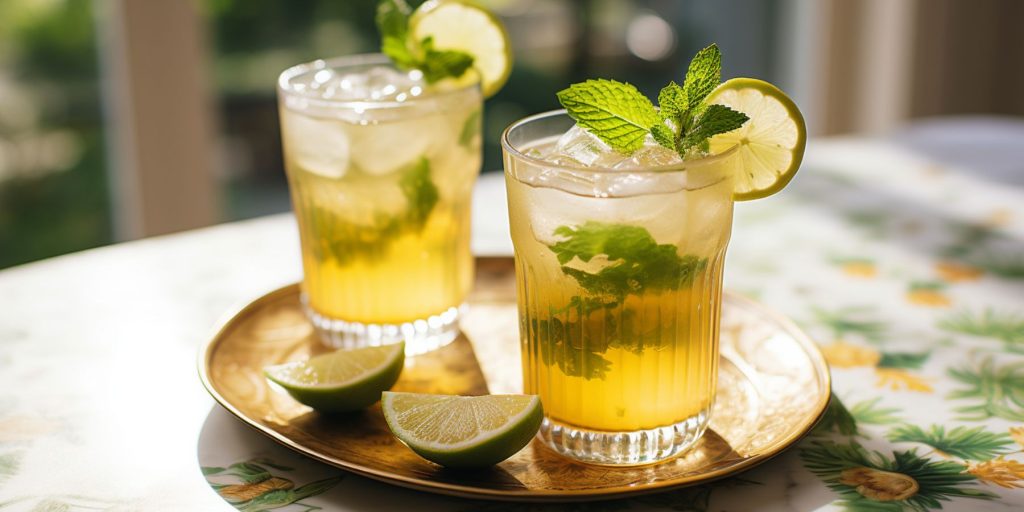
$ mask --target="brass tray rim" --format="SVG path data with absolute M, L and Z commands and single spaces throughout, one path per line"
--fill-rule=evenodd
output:
M 817 344 L 790 319 L 757 301 L 729 290 L 723 291 L 726 296 L 759 310 L 779 324 L 805 351 L 816 369 L 819 382 L 827 391 L 820 394 L 815 407 L 818 413 L 805 416 L 801 426 L 760 453 L 729 466 L 686 478 L 650 482 L 645 484 L 573 491 L 526 490 L 522 491 L 508 490 L 503 491 L 479 487 L 427 481 L 369 468 L 356 463 L 327 457 L 265 426 L 245 415 L 215 389 L 210 377 L 210 362 L 226 330 L 239 319 L 276 297 L 293 293 L 301 284 L 297 282 L 271 290 L 255 299 L 229 309 L 218 322 L 209 337 L 199 346 L 197 366 L 200 379 L 204 387 L 217 403 L 246 425 L 267 436 L 278 444 L 325 464 L 385 483 L 420 491 L 472 499 L 486 499 L 510 502 L 575 502 L 592 501 L 608 498 L 623 498 L 667 491 L 671 489 L 712 482 L 743 472 L 774 458 L 807 435 L 823 417 L 832 394 L 830 369 Z

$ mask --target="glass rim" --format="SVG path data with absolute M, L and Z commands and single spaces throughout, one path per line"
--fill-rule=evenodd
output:
M 645 167 L 638 169 L 615 169 L 604 167 L 589 167 L 581 165 L 553 163 L 534 156 L 530 156 L 516 148 L 509 139 L 511 131 L 530 123 L 563 115 L 569 117 L 566 109 L 557 109 L 531 115 L 518 120 L 507 127 L 501 135 L 501 146 L 507 154 L 536 166 L 559 170 L 600 174 L 619 173 L 644 174 L 644 173 L 661 174 L 676 172 L 685 172 L 699 166 L 709 165 L 730 158 L 739 149 L 739 144 L 735 144 L 724 151 L 697 159 L 685 160 L 679 163 Z
M 475 69 L 469 69 L 466 73 L 474 73 L 474 79 L 468 84 L 419 96 L 414 96 L 405 100 L 363 98 L 359 99 L 332 99 L 296 90 L 289 81 L 298 76 L 315 71 L 326 69 L 341 69 L 364 65 L 385 65 L 397 70 L 393 60 L 381 53 L 362 53 L 310 61 L 291 66 L 280 73 L 277 82 L 278 92 L 284 96 L 298 98 L 320 106 L 339 108 L 351 107 L 374 108 L 399 108 L 442 99 L 464 93 L 470 90 L 481 90 L 481 77 Z

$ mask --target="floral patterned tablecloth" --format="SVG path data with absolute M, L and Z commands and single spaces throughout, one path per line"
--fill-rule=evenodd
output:
M 141 510 L 263 510 L 614 511 L 864 510 L 868 511 L 1024 510 L 1024 228 L 1024 151 L 1017 155 L 1018 181 L 992 176 L 957 159 L 956 164 L 890 142 L 859 139 L 812 139 L 804 167 L 789 189 L 768 200 L 738 205 L 727 270 L 727 287 L 753 297 L 793 318 L 820 344 L 832 368 L 835 398 L 819 427 L 795 447 L 754 470 L 721 482 L 625 500 L 564 506 L 480 502 L 438 496 L 387 486 L 308 460 L 251 431 L 210 401 L 200 388 L 194 372 L 195 347 L 227 306 L 299 277 L 292 221 L 284 216 L 103 249 L 0 272 L 0 511 Z M 488 175 L 478 189 L 474 246 L 478 252 L 500 253 L 510 250 L 501 209 L 503 189 L 500 175 Z

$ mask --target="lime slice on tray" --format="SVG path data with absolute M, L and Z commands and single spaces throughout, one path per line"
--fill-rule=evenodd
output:
M 714 136 L 710 140 L 710 152 L 716 154 L 738 144 L 739 169 L 734 179 L 734 199 L 739 201 L 763 198 L 773 194 L 785 187 L 797 172 L 802 160 L 806 143 L 806 128 L 802 114 L 792 100 L 772 84 L 760 80 L 748 78 L 734 78 L 723 83 L 715 89 L 707 99 L 707 104 L 721 104 L 748 115 L 750 119 L 739 129 Z
M 283 387 L 297 401 L 323 412 L 346 412 L 361 409 L 373 404 L 380 399 L 382 391 L 389 389 L 395 384 L 403 368 L 405 359 L 404 342 L 395 344 L 349 350 L 341 350 L 313 357 L 305 361 L 292 362 L 267 367 L 263 370 L 267 378 Z
M 543 413 L 540 399 L 534 395 L 490 395 L 473 397 L 391 392 L 383 392 L 382 409 L 389 427 L 397 437 L 419 455 L 441 465 L 454 468 L 485 467 L 501 462 L 526 446 L 536 433 L 541 423 Z
M 493 96 L 507 81 L 512 65 L 511 47 L 503 25 L 492 13 L 475 5 L 455 0 L 430 0 L 420 6 L 413 14 L 410 20 L 409 31 L 417 42 L 432 36 L 435 47 L 440 50 L 458 50 L 474 56 L 474 68 L 480 73 L 482 92 L 485 97 Z

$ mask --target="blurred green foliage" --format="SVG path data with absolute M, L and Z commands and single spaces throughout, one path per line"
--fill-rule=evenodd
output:
M 93 3 L 79 0 L 3 0 L 0 4 L 0 88 L 0 137 L 8 171 L 0 173 L 0 268 L 109 243 L 112 236 L 105 172 L 104 147 Z M 62 133 L 74 147 L 73 157 L 66 167 L 56 169 L 40 167 L 38 153 L 48 151 L 47 146 L 29 143 L 48 133 Z

